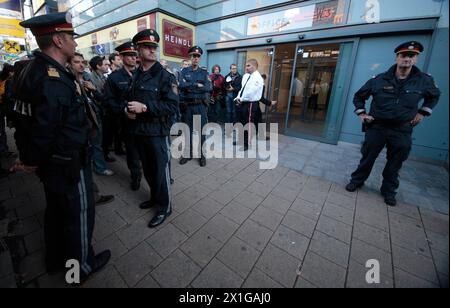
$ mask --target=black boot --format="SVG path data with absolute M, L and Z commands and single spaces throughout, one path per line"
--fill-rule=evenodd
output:
M 346 186 L 346 190 L 353 193 L 354 192 L 363 186 L 364 185 L 358 185 L 354 183 L 350 182 L 352 183 L 350 183 Z
M 191 158 L 182 158 L 180 161 L 180 165 L 184 165 L 188 163 L 188 162 L 192 160 Z
M 390 194 L 382 194 L 385 200 L 385 202 L 388 206 L 395 207 L 397 205 L 397 201 L 394 195 Z
M 165 220 L 172 214 L 172 210 L 171 209 L 167 212 L 161 212 L 154 217 L 150 222 L 148 226 L 150 228 L 155 228 L 164 223 Z

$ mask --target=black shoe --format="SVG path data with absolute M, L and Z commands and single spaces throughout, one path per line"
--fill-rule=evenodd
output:
M 364 185 L 358 185 L 353 183 L 349 183 L 346 187 L 346 189 L 348 192 L 352 192 L 352 193 L 354 192 L 363 186 Z
M 143 210 L 147 209 L 151 209 L 151 208 L 155 207 L 155 203 L 152 200 L 144 202 L 139 205 L 139 208 Z
M 92 275 L 99 271 L 107 265 L 111 258 L 111 252 L 110 250 L 106 250 L 98 254 L 94 257 L 94 264 L 93 264 L 91 269 L 92 269 L 91 273 L 87 276 L 82 277 L 80 280 L 80 284 L 84 284 Z
M 175 182 L 175 180 L 173 179 L 170 180 L 171 185 L 173 185 Z
M 383 194 L 384 200 L 385 198 L 385 202 L 388 206 L 395 207 L 397 205 L 397 201 L 395 197 L 396 196 L 391 195 Z
M 207 162 L 206 161 L 206 157 L 205 159 L 204 157 L 200 159 L 200 166 L 202 167 L 206 167 Z
M 66 270 L 67 269 L 63 266 L 65 265 L 60 265 L 62 266 L 47 266 L 47 274 L 51 276 L 54 276 L 59 274 Z
M 155 216 L 150 222 L 148 225 L 149 228 L 155 228 L 164 223 L 165 220 L 172 214 L 172 210 L 168 210 L 170 211 L 166 213 L 160 213 Z
M 100 198 L 97 202 L 96 200 L 96 206 L 100 206 L 105 205 L 114 201 L 115 199 L 115 197 L 111 195 L 106 195 L 108 196 L 100 196 Z
M 130 187 L 132 191 L 138 191 L 140 189 L 141 179 L 137 178 L 138 179 L 133 179 L 131 182 Z
M 116 162 L 116 159 L 113 157 L 109 155 L 107 155 L 104 157 L 106 162 L 108 163 L 112 163 Z
M 188 162 L 192 160 L 191 158 L 182 158 L 180 161 L 180 165 L 184 165 L 188 163 Z
M 238 142 L 233 142 L 233 144 L 234 146 L 238 145 Z
M 249 146 L 247 145 L 245 145 L 239 149 L 240 151 L 247 152 L 249 148 Z

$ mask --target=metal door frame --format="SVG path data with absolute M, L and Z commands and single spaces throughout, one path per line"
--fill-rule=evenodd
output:
M 338 143 L 340 134 L 337 134 L 337 137 L 333 140 L 329 140 L 323 137 L 318 137 L 305 134 L 292 132 L 288 129 L 289 119 L 292 103 L 292 96 L 295 78 L 298 59 L 298 52 L 301 47 L 322 45 L 327 44 L 334 44 L 353 43 L 353 46 L 349 70 L 350 74 L 348 79 L 347 77 L 344 87 L 344 90 L 340 99 L 341 101 L 339 112 L 340 115 L 336 124 L 336 127 L 341 131 L 345 108 L 349 93 L 350 89 L 351 82 L 353 78 L 354 65 L 356 61 L 356 57 L 359 47 L 360 38 L 348 38 L 350 39 L 327 40 L 312 42 L 297 43 L 296 47 L 296 51 L 294 65 L 294 72 L 292 76 L 290 92 L 288 105 L 288 109 L 286 114 L 285 127 L 284 131 L 285 135 L 304 139 L 316 141 L 324 143 L 332 144 L 336 145 Z M 333 88 L 330 90 L 333 91 Z

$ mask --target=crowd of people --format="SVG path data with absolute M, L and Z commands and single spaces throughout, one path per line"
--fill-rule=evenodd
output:
M 117 47 L 115 53 L 108 57 L 96 56 L 87 61 L 82 54 L 75 52 L 77 45 L 74 39 L 74 29 L 66 14 L 59 13 L 35 17 L 21 23 L 22 27 L 30 28 L 40 48 L 31 60 L 16 62 L 14 67 L 5 66 L 0 76 L 1 104 L 0 151 L 3 155 L 12 156 L 7 146 L 4 116 L 15 130 L 15 140 L 19 154 L 16 163 L 10 170 L 2 169 L 1 177 L 17 171 L 37 174 L 43 183 L 47 204 L 45 218 L 46 266 L 50 274 L 64 270 L 66 260 L 75 259 L 81 264 L 81 282 L 106 265 L 111 257 L 110 250 L 95 255 L 92 246 L 92 237 L 95 221 L 95 207 L 114 201 L 114 196 L 102 196 L 92 176 L 92 170 L 100 176 L 113 176 L 114 172 L 108 166 L 116 161 L 111 154 L 126 155 L 131 180 L 130 187 L 134 192 L 140 189 L 142 174 L 151 190 L 150 198 L 139 205 L 142 210 L 153 208 L 157 211 L 148 224 L 149 229 L 160 226 L 172 214 L 170 133 L 173 123 L 185 122 L 193 132 L 195 116 L 201 117 L 201 128 L 209 122 L 224 123 L 258 124 L 262 119 L 261 104 L 272 106 L 277 103 L 264 98 L 266 76 L 258 71 L 258 60 L 250 59 L 246 62 L 245 75 L 240 75 L 236 64 L 230 65 L 230 72 L 224 77 L 220 65 L 213 65 L 211 74 L 200 66 L 203 50 L 197 45 L 189 50 L 190 61 L 184 60 L 176 71 L 171 69 L 165 60 L 158 61 L 159 34 L 150 28 L 137 33 L 132 40 Z M 384 172 L 382 193 L 388 205 L 396 206 L 395 194 L 399 186 L 398 172 L 410 153 L 412 131 L 426 116 L 430 116 L 439 99 L 440 92 L 431 77 L 419 71 L 415 64 L 424 47 L 419 42 L 407 42 L 396 49 L 397 63 L 386 73 L 371 79 L 355 96 L 356 112 L 367 130 L 361 163 L 346 190 L 353 192 L 363 186 L 371 172 L 376 158 L 384 147 L 388 147 L 388 163 Z M 189 153 L 180 159 L 181 166 L 193 159 L 192 138 Z M 251 143 L 249 132 L 245 131 L 242 150 L 247 151 Z M 374 97 L 371 112 L 366 112 L 365 103 L 370 96 Z M 205 167 L 208 162 L 200 149 L 200 166 Z M 419 110 L 418 103 L 424 99 L 423 107 Z M 200 148 L 206 140 L 202 133 Z M 221 116 L 226 109 L 226 118 Z

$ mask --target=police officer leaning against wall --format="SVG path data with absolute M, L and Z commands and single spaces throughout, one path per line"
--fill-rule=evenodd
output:
M 424 48 L 419 42 L 411 41 L 400 45 L 395 50 L 397 63 L 386 72 L 379 75 L 370 80 L 355 94 L 354 103 L 356 108 L 355 112 L 364 124 L 364 130 L 366 134 L 365 140 L 362 150 L 363 157 L 358 168 L 352 175 L 351 183 L 346 186 L 347 191 L 353 192 L 362 187 L 369 177 L 377 158 L 383 149 L 387 147 L 387 163 L 384 170 L 381 191 L 387 205 L 396 206 L 396 194 L 399 187 L 399 172 L 403 164 L 408 158 L 411 150 L 413 129 L 423 121 L 425 117 L 431 116 L 440 96 L 440 91 L 432 77 L 422 72 L 415 65 Z M 365 107 L 366 101 L 373 96 L 370 112 L 367 112 Z M 419 109 L 419 103 L 423 100 L 423 104 Z
M 16 111 L 23 111 L 18 115 L 22 124 L 17 127 L 16 140 L 21 159 L 16 164 L 15 169 L 31 173 L 36 171 L 44 185 L 47 205 L 44 222 L 47 270 L 49 274 L 55 274 L 64 269 L 67 261 L 73 259 L 79 261 L 81 282 L 85 281 L 90 275 L 105 266 L 111 256 L 110 250 L 94 256 L 92 240 L 95 218 L 92 176 L 88 142 L 90 133 L 96 126 L 96 118 L 94 113 L 83 99 L 80 88 L 75 81 L 75 76 L 65 69 L 65 65 L 74 54 L 77 45 L 73 37 L 74 31 L 69 14 L 58 13 L 35 17 L 21 23 L 22 27 L 30 28 L 42 52 L 35 52 L 35 57 L 22 71 L 14 86 L 14 96 L 16 100 Z
M 154 228 L 162 224 L 172 212 L 171 204 L 170 163 L 171 156 L 169 142 L 171 118 L 177 114 L 179 106 L 178 85 L 175 76 L 164 69 L 157 59 L 157 50 L 160 39 L 158 33 L 154 30 L 150 29 L 139 32 L 132 40 L 139 54 L 141 65 L 134 74 L 132 84 L 128 98 L 128 105 L 125 110 L 130 121 L 128 126 L 129 132 L 135 136 L 135 141 L 142 164 L 144 175 L 151 189 L 151 199 L 141 204 L 140 209 L 158 208 L 158 212 L 148 224 L 149 228 Z

